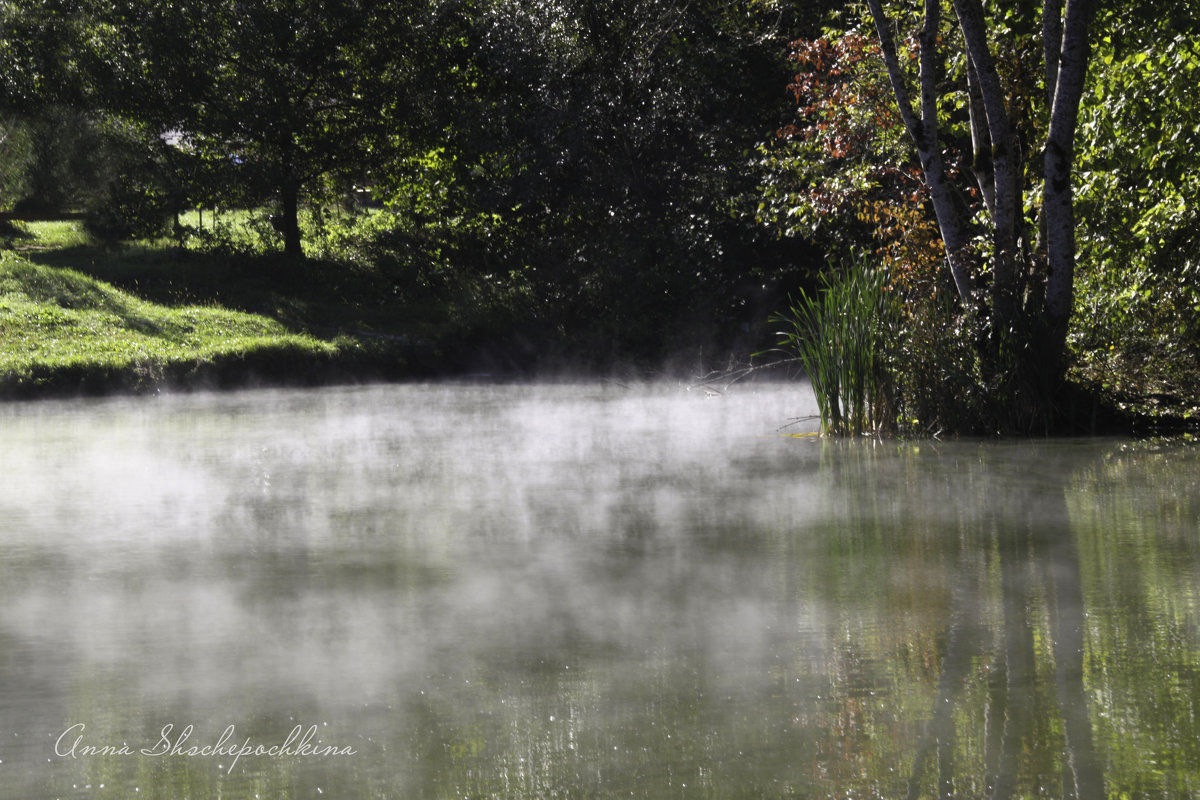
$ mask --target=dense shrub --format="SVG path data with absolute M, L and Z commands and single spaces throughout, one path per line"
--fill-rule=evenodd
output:
M 110 182 L 106 192 L 92 201 L 87 208 L 84 219 L 84 226 L 88 233 L 99 239 L 110 241 L 157 237 L 165 233 L 169 222 L 174 216 L 175 208 L 171 198 L 161 185 L 157 185 L 153 180 L 140 180 L 132 175 L 121 175 Z

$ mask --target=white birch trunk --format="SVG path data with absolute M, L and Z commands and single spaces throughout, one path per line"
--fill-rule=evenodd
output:
M 1072 309 L 1075 256 L 1075 227 L 1071 178 L 1074 153 L 1074 140 L 1080 101 L 1084 89 L 1089 48 L 1088 28 L 1094 4 L 1092 0 L 1067 0 L 1054 80 L 1054 93 L 1044 158 L 1045 174 L 1042 211 L 1046 223 L 1047 273 L 1046 288 L 1046 314 L 1050 329 L 1064 336 Z M 1053 30 L 1053 21 L 1046 29 Z
M 1062 10 L 1063 0 L 1043 0 L 1043 10 L 1042 31 L 1045 68 L 1045 83 L 1047 91 L 1047 101 L 1052 107 L 1054 100 L 1059 64 L 1059 55 L 1062 44 Z
M 992 160 L 992 149 L 982 97 L 974 67 L 968 62 L 967 66 L 968 104 L 969 123 L 972 139 L 972 170 L 986 208 L 989 214 L 994 216 L 996 209 L 995 169 Z
M 992 289 L 994 314 L 1000 324 L 1011 323 L 1020 311 L 1018 295 L 1018 241 L 1020 237 L 1022 194 L 1021 188 L 1020 149 L 1016 131 L 1007 111 L 1005 93 L 989 48 L 983 10 L 979 0 L 954 0 L 954 6 L 976 81 L 986 117 L 994 182 L 994 199 L 991 211 L 991 223 L 994 252 Z
M 914 108 L 896 49 L 890 21 L 883 9 L 880 0 L 868 0 L 892 88 L 905 125 L 916 146 L 956 289 L 964 304 L 973 303 L 975 280 L 969 255 L 970 241 L 965 219 L 945 171 L 938 135 L 937 112 L 939 70 L 938 65 L 937 40 L 940 17 L 940 0 L 925 0 L 925 18 L 920 40 L 919 59 L 920 117 Z

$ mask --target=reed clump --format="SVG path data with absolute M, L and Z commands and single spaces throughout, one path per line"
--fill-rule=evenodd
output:
M 822 433 L 829 436 L 881 435 L 895 430 L 895 384 L 889 362 L 889 338 L 894 337 L 900 321 L 900 303 L 890 288 L 883 270 L 857 259 L 847 268 L 822 275 L 819 290 L 811 295 L 802 290 L 786 311 L 773 316 L 771 321 L 782 326 L 778 333 L 780 347 L 798 356 L 811 382 L 818 406 Z

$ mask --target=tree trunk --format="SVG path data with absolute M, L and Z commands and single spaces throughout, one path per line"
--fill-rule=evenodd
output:
M 1044 158 L 1045 172 L 1042 212 L 1046 221 L 1047 267 L 1045 306 L 1047 340 L 1044 345 L 1061 350 L 1064 344 L 1073 302 L 1073 284 L 1075 260 L 1075 227 L 1071 178 L 1074 153 L 1074 139 L 1080 102 L 1084 89 L 1089 48 L 1088 29 L 1094 6 L 1093 0 L 1067 0 L 1065 19 L 1061 24 L 1062 37 L 1057 59 L 1053 101 Z M 1058 28 L 1054 20 L 1048 20 L 1044 28 L 1050 33 Z
M 987 125 L 991 175 L 994 181 L 991 214 L 991 230 L 993 245 L 992 286 L 992 328 L 1002 330 L 1011 329 L 1020 313 L 1021 305 L 1018 296 L 1019 243 L 1022 218 L 1021 149 L 1016 130 L 1007 111 L 1005 93 L 987 42 L 987 30 L 982 7 L 979 0 L 954 0 L 954 6 L 966 46 L 970 69 L 974 74 Z M 980 116 L 977 111 L 972 110 L 972 117 Z
M 988 42 L 988 25 L 981 0 L 952 0 L 965 49 L 969 121 L 974 155 L 972 169 L 990 219 L 991 264 L 983 265 L 971 245 L 973 231 L 967 208 L 947 174 L 938 135 L 938 106 L 949 90 L 941 74 L 941 0 L 924 0 L 924 21 L 919 37 L 919 115 L 910 96 L 910 79 L 897 53 L 892 23 L 881 0 L 867 0 L 892 88 L 903 121 L 916 147 L 954 282 L 964 307 L 983 311 L 984 326 L 976 329 L 982 383 L 1013 394 L 997 424 L 1003 429 L 1051 428 L 1061 422 L 1053 402 L 1062 384 L 1066 336 L 1073 305 L 1075 242 L 1071 176 L 1078 111 L 1085 83 L 1089 24 L 1095 0 L 1043 0 L 1041 4 L 1047 88 L 1052 95 L 1050 122 L 1044 150 L 1044 182 L 1040 223 L 1045 249 L 1045 269 L 1040 268 L 1041 253 L 1030 254 L 1024 211 L 1024 162 L 1030 157 L 1010 114 L 1008 97 Z M 990 308 L 983 307 L 985 289 Z
M 281 212 L 280 227 L 284 240 L 284 252 L 288 257 L 303 258 L 303 252 L 298 219 L 299 195 L 299 182 L 290 176 L 285 178 L 281 190 Z
M 921 112 L 919 117 L 910 100 L 903 70 L 897 54 L 890 22 L 879 0 L 868 0 L 892 87 L 906 128 L 915 143 L 957 292 L 963 304 L 974 304 L 975 285 L 974 266 L 965 216 L 945 170 L 938 134 L 937 107 L 939 98 L 938 39 L 940 20 L 940 0 L 925 0 L 925 19 L 920 38 L 920 74 Z

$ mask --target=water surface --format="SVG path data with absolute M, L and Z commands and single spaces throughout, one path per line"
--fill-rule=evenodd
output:
M 797 385 L 746 385 L 712 397 L 676 385 L 423 385 L 11 404 L 0 408 L 0 796 L 17 798 L 906 797 L 1200 797 L 1200 474 L 1193 448 L 1111 440 L 1044 442 L 823 442 L 788 421 L 812 409 Z

